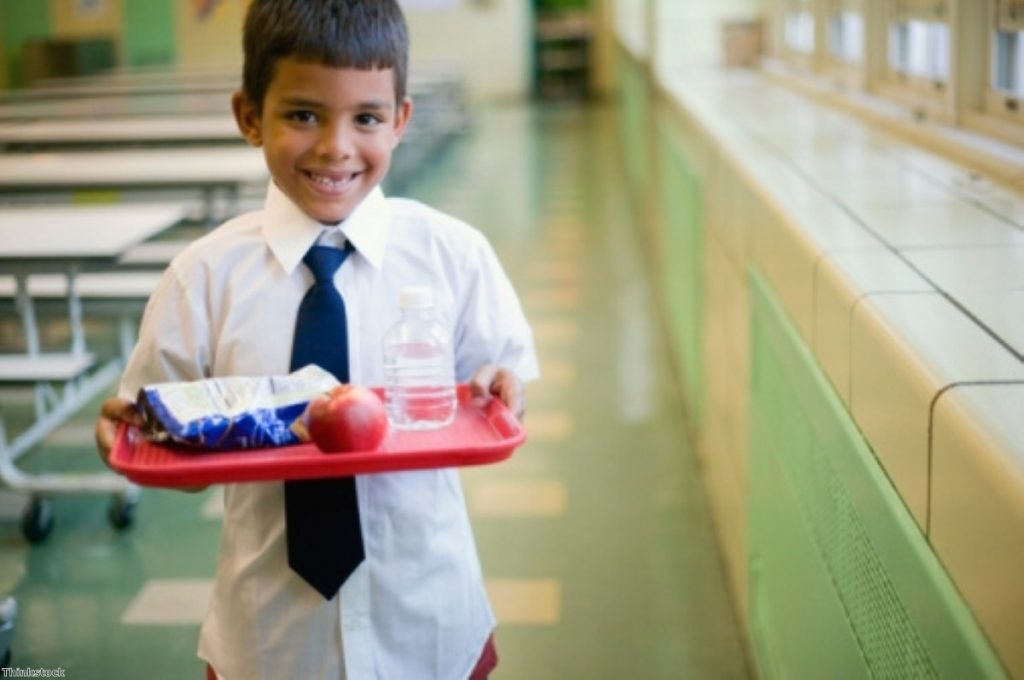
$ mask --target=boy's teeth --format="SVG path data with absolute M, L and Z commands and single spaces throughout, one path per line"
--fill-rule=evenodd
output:
M 323 176 L 311 173 L 311 178 L 319 184 L 329 187 L 339 187 L 346 183 L 348 177 L 346 177 L 336 180 Z

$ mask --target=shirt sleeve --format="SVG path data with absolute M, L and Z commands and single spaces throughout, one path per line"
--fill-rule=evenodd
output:
M 162 277 L 146 305 L 140 327 L 138 340 L 128 361 L 120 383 L 119 396 L 134 401 L 140 388 L 153 383 L 194 381 L 210 377 L 210 327 L 201 296 L 195 295 L 187 288 L 180 271 L 172 264 Z
M 532 333 L 514 289 L 490 244 L 481 234 L 475 233 L 476 238 L 470 245 L 465 262 L 463 301 L 456 322 L 454 337 L 456 380 L 466 382 L 480 366 L 490 363 L 512 370 L 523 382 L 535 379 L 540 375 Z

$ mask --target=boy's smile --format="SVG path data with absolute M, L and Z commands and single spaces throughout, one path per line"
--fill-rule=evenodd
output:
M 240 92 L 234 96 L 233 105 L 240 130 L 250 144 L 263 147 L 268 167 L 276 185 L 309 216 L 323 223 L 336 223 L 346 218 L 368 193 L 383 180 L 389 168 L 391 155 L 404 131 L 413 107 L 408 97 L 396 106 L 394 76 L 392 69 L 363 70 L 333 67 L 288 57 L 278 60 L 260 112 Z

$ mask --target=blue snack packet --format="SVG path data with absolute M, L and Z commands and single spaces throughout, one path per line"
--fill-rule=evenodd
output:
M 217 378 L 190 382 L 164 383 L 146 386 L 140 390 L 137 401 L 146 419 L 144 434 L 152 441 L 177 444 L 208 450 L 256 449 L 296 444 L 301 441 L 291 428 L 293 421 L 300 416 L 311 398 L 340 384 L 333 375 L 315 365 L 309 365 L 286 376 Z

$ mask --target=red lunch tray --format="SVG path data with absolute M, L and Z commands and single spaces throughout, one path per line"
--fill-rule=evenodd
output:
M 458 389 L 459 404 L 454 422 L 441 430 L 407 431 L 390 428 L 386 440 L 379 449 L 371 451 L 325 454 L 312 443 L 273 448 L 231 451 L 206 451 L 149 442 L 137 429 L 124 424 L 119 428 L 110 459 L 111 466 L 136 484 L 159 487 L 187 487 L 229 482 L 246 482 L 334 477 L 397 471 L 487 464 L 505 460 L 527 437 L 520 423 L 499 399 L 490 399 L 482 408 L 471 403 L 468 388 L 461 384 Z

